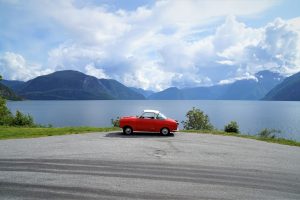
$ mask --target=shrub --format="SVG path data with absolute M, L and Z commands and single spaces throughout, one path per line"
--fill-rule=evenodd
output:
M 111 119 L 111 124 L 112 122 L 113 127 L 119 127 L 120 119 L 120 117 L 115 118 L 117 119 Z
M 231 121 L 229 124 L 225 125 L 224 130 L 225 132 L 232 133 L 239 133 L 239 127 L 236 121 Z
M 10 111 L 7 107 L 6 104 L 6 100 L 0 96 L 0 125 L 7 125 L 11 124 L 13 117 L 13 116 Z M 2 76 L 0 74 L 0 81 L 2 80 Z
M 266 129 L 261 130 L 258 134 L 259 137 L 262 138 L 271 138 L 273 139 L 277 137 L 276 134 L 277 133 L 281 133 L 281 132 L 280 130 L 272 129 L 264 128 Z
M 17 111 L 15 116 L 13 115 L 7 107 L 6 104 L 6 100 L 0 96 L 0 127 L 1 125 L 8 126 L 29 126 L 31 127 L 36 126 L 33 119 L 30 115 L 26 115 L 22 113 L 19 111 Z M 2 76 L 0 74 L 0 80 L 2 80 Z
M 212 130 L 213 128 L 212 124 L 210 123 L 208 115 L 207 116 L 204 112 L 197 108 L 193 107 L 191 111 L 190 109 L 186 114 L 187 121 L 182 121 L 184 129 L 189 130 Z
M 12 125 L 15 126 L 27 126 L 31 127 L 35 125 L 33 119 L 33 117 L 29 115 L 26 115 L 17 110 L 16 113 L 16 114 L 12 121 Z
M 13 116 L 9 110 L 6 105 L 6 100 L 1 97 L 0 98 L 0 125 L 10 125 L 12 121 L 13 117 Z

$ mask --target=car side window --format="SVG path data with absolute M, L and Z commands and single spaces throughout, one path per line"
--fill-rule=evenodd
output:
M 154 119 L 155 119 L 155 113 L 147 112 L 146 112 L 142 114 L 141 118 Z

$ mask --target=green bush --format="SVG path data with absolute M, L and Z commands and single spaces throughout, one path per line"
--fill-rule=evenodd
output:
M 239 133 L 239 127 L 236 121 L 231 121 L 229 124 L 225 125 L 224 130 L 225 132 L 232 133 Z
M 12 126 L 26 126 L 31 127 L 35 125 L 33 119 L 30 115 L 26 115 L 17 110 L 16 113 L 16 114 L 12 121 Z
M 0 96 L 0 126 L 24 126 L 31 127 L 35 126 L 33 118 L 29 115 L 25 115 L 19 111 L 17 111 L 15 117 L 7 107 L 6 104 L 6 100 Z M 0 81 L 2 78 L 0 74 L 0 76 Z
M 115 118 L 117 119 L 111 119 L 112 126 L 115 127 L 119 127 L 120 123 L 120 117 Z
M 213 128 L 212 124 L 210 123 L 208 115 L 207 116 L 204 112 L 197 108 L 193 107 L 191 111 L 190 109 L 186 114 L 187 121 L 182 121 L 184 129 L 189 130 L 212 130 Z
M 10 125 L 12 122 L 13 116 L 11 112 L 9 110 L 6 105 L 6 100 L 0 97 L 0 125 Z
M 264 128 L 266 129 L 261 130 L 258 134 L 259 137 L 262 138 L 273 138 L 271 139 L 277 138 L 276 133 L 281 133 L 281 132 L 280 130 L 272 129 Z

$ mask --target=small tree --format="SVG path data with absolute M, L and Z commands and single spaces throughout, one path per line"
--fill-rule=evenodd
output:
M 0 125 L 11 126 L 35 126 L 33 119 L 30 115 L 25 115 L 23 114 L 19 111 L 17 111 L 15 116 L 13 116 L 13 115 L 7 107 L 6 104 L 6 100 L 0 96 Z M 2 76 L 0 74 L 0 80 L 2 80 Z
M 0 125 L 10 125 L 12 121 L 13 117 L 12 113 L 10 111 L 7 107 L 6 104 L 6 100 L 1 97 L 0 98 Z
M 186 121 L 182 121 L 184 128 L 184 129 L 189 130 L 212 130 L 213 128 L 212 124 L 210 123 L 208 115 L 207 116 L 204 112 L 197 108 L 193 107 L 192 110 L 189 110 L 186 115 L 187 120 Z
M 264 128 L 266 129 L 261 130 L 258 134 L 259 137 L 264 138 L 272 138 L 272 139 L 276 138 L 276 133 L 281 133 L 281 132 L 280 130 L 272 129 Z
M 239 127 L 236 121 L 232 121 L 224 127 L 224 131 L 230 133 L 239 133 Z
M 0 96 L 0 125 L 9 125 L 11 122 L 13 117 L 11 113 L 7 107 L 6 104 L 6 100 Z M 2 76 L 0 74 L 0 81 L 2 80 Z
M 34 126 L 34 122 L 32 117 L 30 115 L 26 115 L 17 110 L 16 113 L 16 115 L 13 120 L 13 125 L 16 126 Z

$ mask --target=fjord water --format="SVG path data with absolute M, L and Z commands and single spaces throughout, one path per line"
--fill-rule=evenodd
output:
M 178 120 L 179 121 L 185 120 L 185 113 L 193 107 L 199 108 L 209 115 L 210 120 L 215 127 L 219 129 L 223 129 L 224 125 L 233 120 L 238 122 L 241 132 L 252 135 L 264 128 L 274 128 L 282 131 L 281 136 L 290 139 L 294 139 L 300 141 L 300 102 L 260 101 L 235 101 L 213 100 L 126 100 L 96 100 L 94 101 L 22 101 L 8 102 L 8 107 L 14 112 L 18 110 L 32 115 L 37 123 L 46 125 L 51 124 L 56 127 L 69 126 L 111 126 L 111 119 L 119 116 L 138 115 L 145 109 L 155 109 L 159 110 L 167 116 Z

